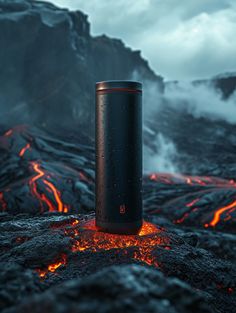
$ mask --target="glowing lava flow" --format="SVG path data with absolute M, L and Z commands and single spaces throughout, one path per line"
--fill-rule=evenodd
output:
M 184 213 L 184 215 L 182 217 L 178 219 L 173 221 L 176 224 L 180 224 L 184 222 L 186 218 L 191 214 L 189 213 L 195 212 L 199 209 L 196 208 L 194 208 L 189 211 Z M 197 198 L 193 200 L 185 205 L 188 208 L 192 208 L 193 205 L 197 203 L 200 199 L 201 198 Z
M 171 184 L 177 184 L 181 183 L 191 185 L 196 185 L 205 186 L 212 185 L 222 187 L 226 186 L 227 187 L 236 187 L 236 183 L 233 179 L 229 180 L 221 179 L 216 177 L 196 176 L 188 176 L 180 174 L 159 173 L 153 173 L 148 176 L 150 180 L 160 182 L 158 183 Z
M 40 194 L 37 189 L 37 181 L 42 178 L 46 176 L 46 174 L 40 167 L 38 163 L 34 162 L 33 161 L 32 166 L 33 168 L 36 173 L 36 175 L 30 179 L 29 186 L 30 184 L 31 191 L 34 196 L 39 200 L 41 208 L 41 212 L 43 212 L 44 207 L 43 203 L 45 203 L 49 210 L 49 212 L 55 212 L 55 211 L 67 213 L 68 211 L 68 207 L 64 205 L 61 199 L 61 194 L 53 184 L 53 183 L 45 179 L 42 180 L 44 184 L 45 185 L 50 189 L 48 189 L 54 196 L 55 201 L 57 204 L 57 206 L 54 206 L 54 205 L 47 197 L 44 193 Z
M 46 180 L 43 180 L 44 184 L 48 186 L 53 193 L 56 201 L 58 205 L 58 212 L 63 212 L 63 204 L 60 197 L 61 197 L 60 193 L 55 187 L 52 183 Z
M 61 266 L 64 265 L 66 265 L 67 261 L 67 256 L 64 254 L 61 255 L 61 256 L 55 263 L 48 265 L 46 269 L 38 269 L 36 270 L 40 277 L 43 278 L 50 272 L 53 273 Z
M 130 258 L 134 260 L 139 260 L 151 266 L 159 267 L 157 259 L 152 254 L 155 247 L 160 246 L 166 249 L 170 250 L 170 240 L 167 236 L 163 234 L 163 230 L 153 224 L 144 221 L 143 226 L 138 235 L 116 235 L 97 231 L 94 218 L 86 222 L 81 222 L 76 219 L 74 219 L 66 225 L 64 222 L 51 226 L 52 229 L 63 228 L 65 227 L 65 235 L 73 239 L 74 242 L 71 249 L 73 253 L 82 253 L 86 251 L 94 253 L 116 249 L 119 249 L 118 254 L 128 255 L 128 248 L 133 248 L 135 249 L 130 251 Z M 62 255 L 60 259 L 49 265 L 48 265 L 46 269 L 37 269 L 39 276 L 43 278 L 50 272 L 54 272 L 60 266 L 67 263 L 67 259 L 65 255 Z
M 217 188 L 236 188 L 236 183 L 233 179 L 229 180 L 219 178 L 215 177 L 197 176 L 187 176 L 179 174 L 157 173 L 153 173 L 148 176 L 150 180 L 165 184 L 184 184 L 210 187 Z M 214 214 L 213 219 L 208 223 L 204 224 L 204 227 L 215 226 L 222 220 L 225 221 L 232 219 L 231 213 L 236 210 L 236 200 L 230 204 L 221 208 L 217 209 Z M 185 207 L 190 208 L 192 209 L 186 211 L 183 216 L 173 221 L 176 224 L 180 224 L 184 222 L 188 218 L 191 213 L 196 212 L 199 208 L 192 208 L 197 202 L 200 198 L 198 198 L 185 205 Z M 222 217 L 225 212 L 226 216 Z
M 30 144 L 28 143 L 20 150 L 19 155 L 21 157 L 23 157 L 25 153 L 29 148 L 30 150 Z
M 231 212 L 235 210 L 236 208 L 236 199 L 235 201 L 228 205 L 217 210 L 216 211 L 213 218 L 209 224 L 206 224 L 204 225 L 206 228 L 210 226 L 214 227 L 214 226 L 220 222 L 221 218 L 221 216 L 224 212 L 231 211 Z M 232 209 L 234 210 L 231 210 Z
M 153 249 L 157 246 L 162 246 L 166 247 L 169 243 L 169 239 L 162 236 L 162 230 L 158 228 L 154 225 L 150 223 L 146 222 L 143 223 L 143 226 L 140 232 L 137 236 L 133 235 L 118 235 L 100 232 L 97 231 L 95 225 L 95 220 L 90 220 L 89 222 L 85 223 L 80 231 L 75 233 L 79 238 L 76 237 L 74 245 L 72 247 L 72 252 L 84 251 L 88 251 L 97 252 L 103 250 L 107 251 L 113 249 L 124 249 L 134 247 L 135 249 L 133 256 L 133 258 L 146 263 L 146 264 L 151 265 L 158 266 L 158 262 L 152 255 Z
M 186 204 L 186 207 L 191 207 L 195 204 L 201 199 L 197 198 L 195 199 L 189 203 Z

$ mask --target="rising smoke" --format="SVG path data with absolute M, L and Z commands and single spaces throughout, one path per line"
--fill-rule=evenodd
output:
M 225 99 L 220 91 L 215 88 L 211 83 L 199 83 L 199 84 L 188 82 L 169 83 L 165 84 L 165 89 L 164 93 L 161 93 L 156 82 L 143 80 L 141 76 L 136 72 L 132 74 L 132 79 L 143 81 L 143 96 L 144 112 L 143 117 L 145 126 L 144 129 L 148 129 L 147 124 L 153 117 L 158 115 L 158 111 L 162 109 L 164 105 L 191 115 L 195 118 L 206 118 L 207 120 L 218 121 L 223 121 L 232 124 L 236 124 L 236 91 L 229 98 Z M 179 172 L 178 166 L 176 165 L 175 161 L 180 154 L 174 142 L 159 130 L 159 131 L 155 136 L 152 149 L 147 145 L 144 146 L 144 172 L 165 172 L 174 173 Z
M 157 148 L 157 152 L 155 152 L 147 146 L 144 146 L 144 173 L 158 172 L 167 173 L 177 173 L 179 172 L 178 168 L 174 162 L 174 160 L 177 154 L 177 151 L 175 146 L 173 142 L 164 137 L 164 135 L 160 133 L 158 133 L 155 139 L 154 143 Z
M 204 117 L 211 120 L 219 120 L 226 121 L 227 123 L 236 124 L 236 91 L 227 99 L 223 99 L 221 91 L 215 89 L 213 85 L 208 83 L 200 84 L 194 84 L 186 82 L 180 82 L 177 84 L 167 84 L 165 91 L 164 98 L 167 103 L 172 107 L 181 109 L 185 110 L 194 117 L 197 118 Z

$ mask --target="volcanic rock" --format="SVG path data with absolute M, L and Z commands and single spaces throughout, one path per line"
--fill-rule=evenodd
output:
M 107 268 L 82 280 L 72 280 L 32 298 L 29 302 L 22 303 L 18 308 L 18 312 L 46 312 L 92 312 L 95 310 L 99 312 L 145 312 L 192 313 L 196 312 L 206 313 L 210 312 L 200 292 L 198 294 L 188 285 L 175 278 L 165 278 L 161 272 L 135 265 L 115 266 Z M 11 310 L 6 310 L 6 312 L 14 312 Z
M 98 233 L 94 225 L 94 214 L 86 215 L 79 215 L 45 214 L 40 217 L 17 216 L 14 220 L 10 216 L 0 223 L 1 241 L 0 251 L 2 295 L 1 309 L 11 312 L 37 312 L 42 309 L 46 312 L 63 312 L 64 308 L 70 308 L 72 312 L 84 309 L 86 313 L 94 309 L 111 311 L 116 308 L 120 312 L 126 308 L 132 312 L 142 312 L 146 306 L 148 312 L 170 311 L 177 312 L 231 312 L 236 303 L 235 291 L 236 271 L 234 264 L 235 256 L 231 248 L 233 241 L 229 241 L 221 256 L 214 246 L 205 243 L 204 236 L 212 243 L 217 240 L 217 236 L 206 231 L 195 230 L 195 236 L 202 239 L 197 246 L 189 238 L 189 231 L 175 226 L 162 228 L 156 225 L 153 218 L 146 221 L 139 235 L 133 236 L 126 236 Z M 143 267 L 123 267 L 124 264 L 139 264 Z M 226 234 L 221 233 L 221 238 L 228 239 Z M 45 307 L 39 306 L 39 301 L 43 303 Z M 114 264 L 118 268 L 109 268 Z M 96 272 L 105 268 L 101 273 Z M 66 282 L 71 279 L 75 281 Z

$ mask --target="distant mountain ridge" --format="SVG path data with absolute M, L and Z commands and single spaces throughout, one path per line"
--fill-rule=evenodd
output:
M 224 98 L 228 98 L 229 97 L 235 92 L 236 88 L 236 72 L 228 72 L 220 74 L 219 74 L 209 79 L 195 81 L 195 83 L 201 83 L 199 84 L 205 83 L 209 83 L 213 84 L 214 87 L 222 92 Z

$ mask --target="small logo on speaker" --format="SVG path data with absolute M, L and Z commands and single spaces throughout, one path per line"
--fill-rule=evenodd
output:
M 125 204 L 121 204 L 123 205 L 120 205 L 120 214 L 125 214 L 126 210 Z

